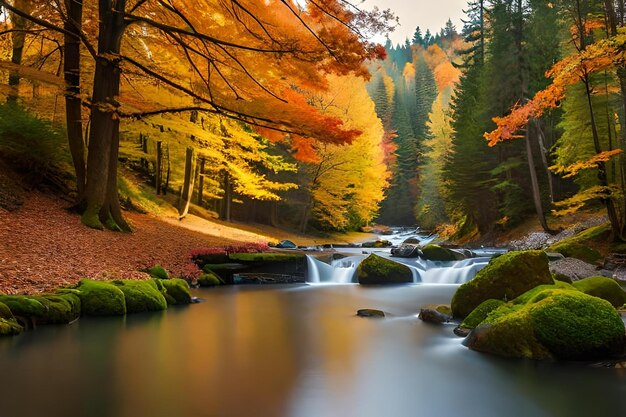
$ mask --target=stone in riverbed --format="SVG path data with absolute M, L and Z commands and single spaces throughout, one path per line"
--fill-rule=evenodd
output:
M 383 318 L 385 317 L 385 313 L 383 311 L 374 309 L 359 309 L 356 315 L 360 317 L 377 318 Z
M 374 254 L 371 254 L 359 264 L 356 273 L 357 278 L 359 283 L 366 285 L 388 284 L 409 283 L 413 283 L 413 274 L 409 267 L 399 263 L 379 256 Z
M 462 260 L 466 258 L 464 254 L 451 249 L 442 247 L 438 245 L 432 244 L 428 244 L 421 248 L 422 253 L 421 257 L 428 260 L 435 261 L 449 261 Z
M 616 308 L 622 307 L 626 302 L 626 293 L 617 282 L 610 278 L 599 276 L 590 277 L 574 282 L 573 286 L 577 289 L 589 295 L 601 298 L 611 303 Z
M 127 313 L 134 313 L 165 310 L 167 307 L 167 302 L 164 296 L 159 290 L 156 284 L 153 280 L 114 280 L 111 283 L 122 291 L 124 295 L 126 308 Z
M 451 304 L 454 317 L 465 318 L 479 305 L 484 301 L 491 299 L 507 301 L 515 298 L 538 285 L 554 283 L 548 267 L 548 260 L 546 254 L 542 251 L 521 251 L 519 252 L 509 252 L 491 260 L 488 265 L 484 268 L 470 281 L 460 286 L 453 296 Z
M 422 308 L 419 313 L 418 318 L 426 322 L 437 324 L 442 324 L 450 322 L 453 319 L 452 316 L 442 313 L 436 310 L 437 309 Z

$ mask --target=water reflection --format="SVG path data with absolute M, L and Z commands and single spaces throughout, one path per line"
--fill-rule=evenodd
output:
M 617 416 L 626 414 L 626 382 L 619 370 L 582 368 L 566 364 L 557 365 L 498 359 L 466 350 L 447 328 L 425 324 L 414 317 L 422 304 L 447 302 L 456 287 L 448 285 L 403 286 L 390 288 L 363 288 L 356 285 L 336 286 L 234 287 L 198 292 L 206 303 L 160 313 L 105 319 L 84 319 L 70 326 L 45 327 L 15 338 L 0 339 L 0 415 L 8 417 L 54 416 L 117 417 L 159 416 L 220 417 L 322 417 L 517 416 Z M 384 320 L 368 320 L 353 316 L 358 308 L 381 308 L 392 317 Z

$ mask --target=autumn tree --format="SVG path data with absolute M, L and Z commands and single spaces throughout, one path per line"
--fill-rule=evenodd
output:
M 32 16 L 27 11 L 4 1 L 0 3 L 14 13 L 38 25 L 75 38 L 77 34 L 95 62 L 93 90 L 88 104 L 91 110 L 85 186 L 83 222 L 90 226 L 129 230 L 121 213 L 117 191 L 117 167 L 120 119 L 126 117 L 147 117 L 155 114 L 195 110 L 218 114 L 248 123 L 260 129 L 268 129 L 291 135 L 296 146 L 307 145 L 308 141 L 296 139 L 309 137 L 337 143 L 350 141 L 358 135 L 357 131 L 342 128 L 340 119 L 321 115 L 305 101 L 300 90 L 326 88 L 325 73 L 367 75 L 363 60 L 381 55 L 382 51 L 364 40 L 369 33 L 388 29 L 385 22 L 390 18 L 389 13 L 376 10 L 368 14 L 347 3 L 331 0 L 308 2 L 305 9 L 289 1 L 236 1 L 215 3 L 211 1 L 189 2 L 170 0 L 145 1 L 101 0 L 98 5 L 97 49 L 93 38 L 79 30 L 80 25 L 63 4 L 55 3 L 56 14 L 72 25 L 66 28 L 57 24 L 53 18 Z M 125 80 L 138 79 L 158 83 L 187 97 L 174 107 L 152 102 L 139 108 L 124 102 L 125 93 L 121 79 L 122 73 L 126 74 Z M 188 69 L 190 76 L 182 76 L 169 71 L 179 63 Z M 154 60 L 157 52 L 168 59 Z

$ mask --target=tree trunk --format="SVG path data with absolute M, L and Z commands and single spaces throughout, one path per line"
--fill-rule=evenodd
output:
M 547 158 L 547 150 L 545 144 L 545 136 L 541 127 L 538 119 L 533 119 L 534 121 L 535 128 L 537 132 L 537 138 L 541 157 L 542 163 L 546 173 L 548 183 L 549 191 L 549 195 L 550 203 L 554 203 L 554 187 L 552 174 L 549 169 L 549 166 Z
M 170 149 L 170 145 L 166 143 L 166 152 L 167 166 L 165 183 L 163 189 L 163 195 L 166 195 L 169 188 L 170 177 L 171 173 L 171 166 Z
M 525 138 L 528 163 L 534 204 L 538 219 L 543 229 L 548 233 L 554 233 L 549 227 L 543 209 L 541 198 L 541 194 L 537 177 L 536 171 L 530 138 L 530 122 L 526 128 Z
M 205 158 L 201 158 L 200 161 L 199 168 L 198 189 L 197 202 L 198 206 L 202 206 L 203 202 L 204 177 L 205 163 Z
M 121 39 L 125 29 L 123 17 L 126 4 L 126 0 L 99 0 L 99 32 L 98 55 L 96 60 L 92 101 L 91 126 L 89 136 L 85 196 L 86 209 L 82 216 L 81 220 L 86 226 L 101 229 L 105 226 L 115 230 L 131 230 L 122 217 L 117 190 L 117 163 L 119 140 L 119 119 L 117 112 L 119 105 L 116 99 L 120 91 L 120 70 L 117 56 L 120 51 Z
M 161 194 L 162 178 L 162 158 L 163 160 L 162 151 L 162 141 L 157 141 L 156 146 L 156 162 L 155 183 L 156 193 L 157 195 Z
M 187 148 L 186 155 L 185 169 L 184 178 L 184 182 L 183 187 L 181 193 L 179 205 L 179 220 L 182 220 L 188 213 L 193 191 L 195 175 L 194 174 L 194 152 L 193 148 Z
M 11 62 L 17 65 L 21 65 L 23 56 L 23 52 L 25 44 L 26 34 L 26 29 L 28 25 L 28 21 L 24 18 L 13 13 L 9 12 L 12 23 L 13 21 L 12 44 L 12 51 Z M 8 93 L 7 100 L 9 102 L 16 102 L 19 95 L 19 89 L 20 78 L 19 71 L 15 70 L 10 70 L 9 75 L 8 84 L 10 88 Z M 14 0 L 14 6 L 20 10 L 30 14 L 31 8 L 32 8 L 30 0 Z
M 229 172 L 225 170 L 223 180 L 224 196 L 222 200 L 221 208 L 220 213 L 220 219 L 230 222 L 231 220 L 232 191 L 232 186 Z
M 85 149 L 82 127 L 82 104 L 80 96 L 81 91 L 80 84 L 80 51 L 81 41 L 78 35 L 82 26 L 83 4 L 82 0 L 65 0 L 68 17 L 64 24 L 64 29 L 69 32 L 64 35 L 64 77 L 66 84 L 65 102 L 66 106 L 66 121 L 68 142 L 76 177 L 77 191 L 76 203 L 81 203 L 84 198 L 86 178 Z

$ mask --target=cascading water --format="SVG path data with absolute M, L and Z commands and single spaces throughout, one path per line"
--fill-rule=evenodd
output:
M 402 258 L 390 257 L 389 254 L 380 252 L 378 255 L 403 264 L 412 269 L 414 283 L 428 283 L 449 284 L 464 283 L 473 278 L 479 270 L 486 266 L 491 257 L 482 257 L 470 258 L 459 261 L 445 262 L 425 260 L 421 258 Z M 329 283 L 342 284 L 354 282 L 355 272 L 359 264 L 368 255 L 354 255 L 334 260 L 329 263 L 323 262 L 311 255 L 307 255 L 307 283 Z
M 357 267 L 360 262 L 365 259 L 366 255 L 357 255 L 345 257 L 340 259 L 332 260 L 330 264 L 321 261 L 310 255 L 307 255 L 307 282 L 312 283 L 349 283 L 353 282 L 353 278 Z

